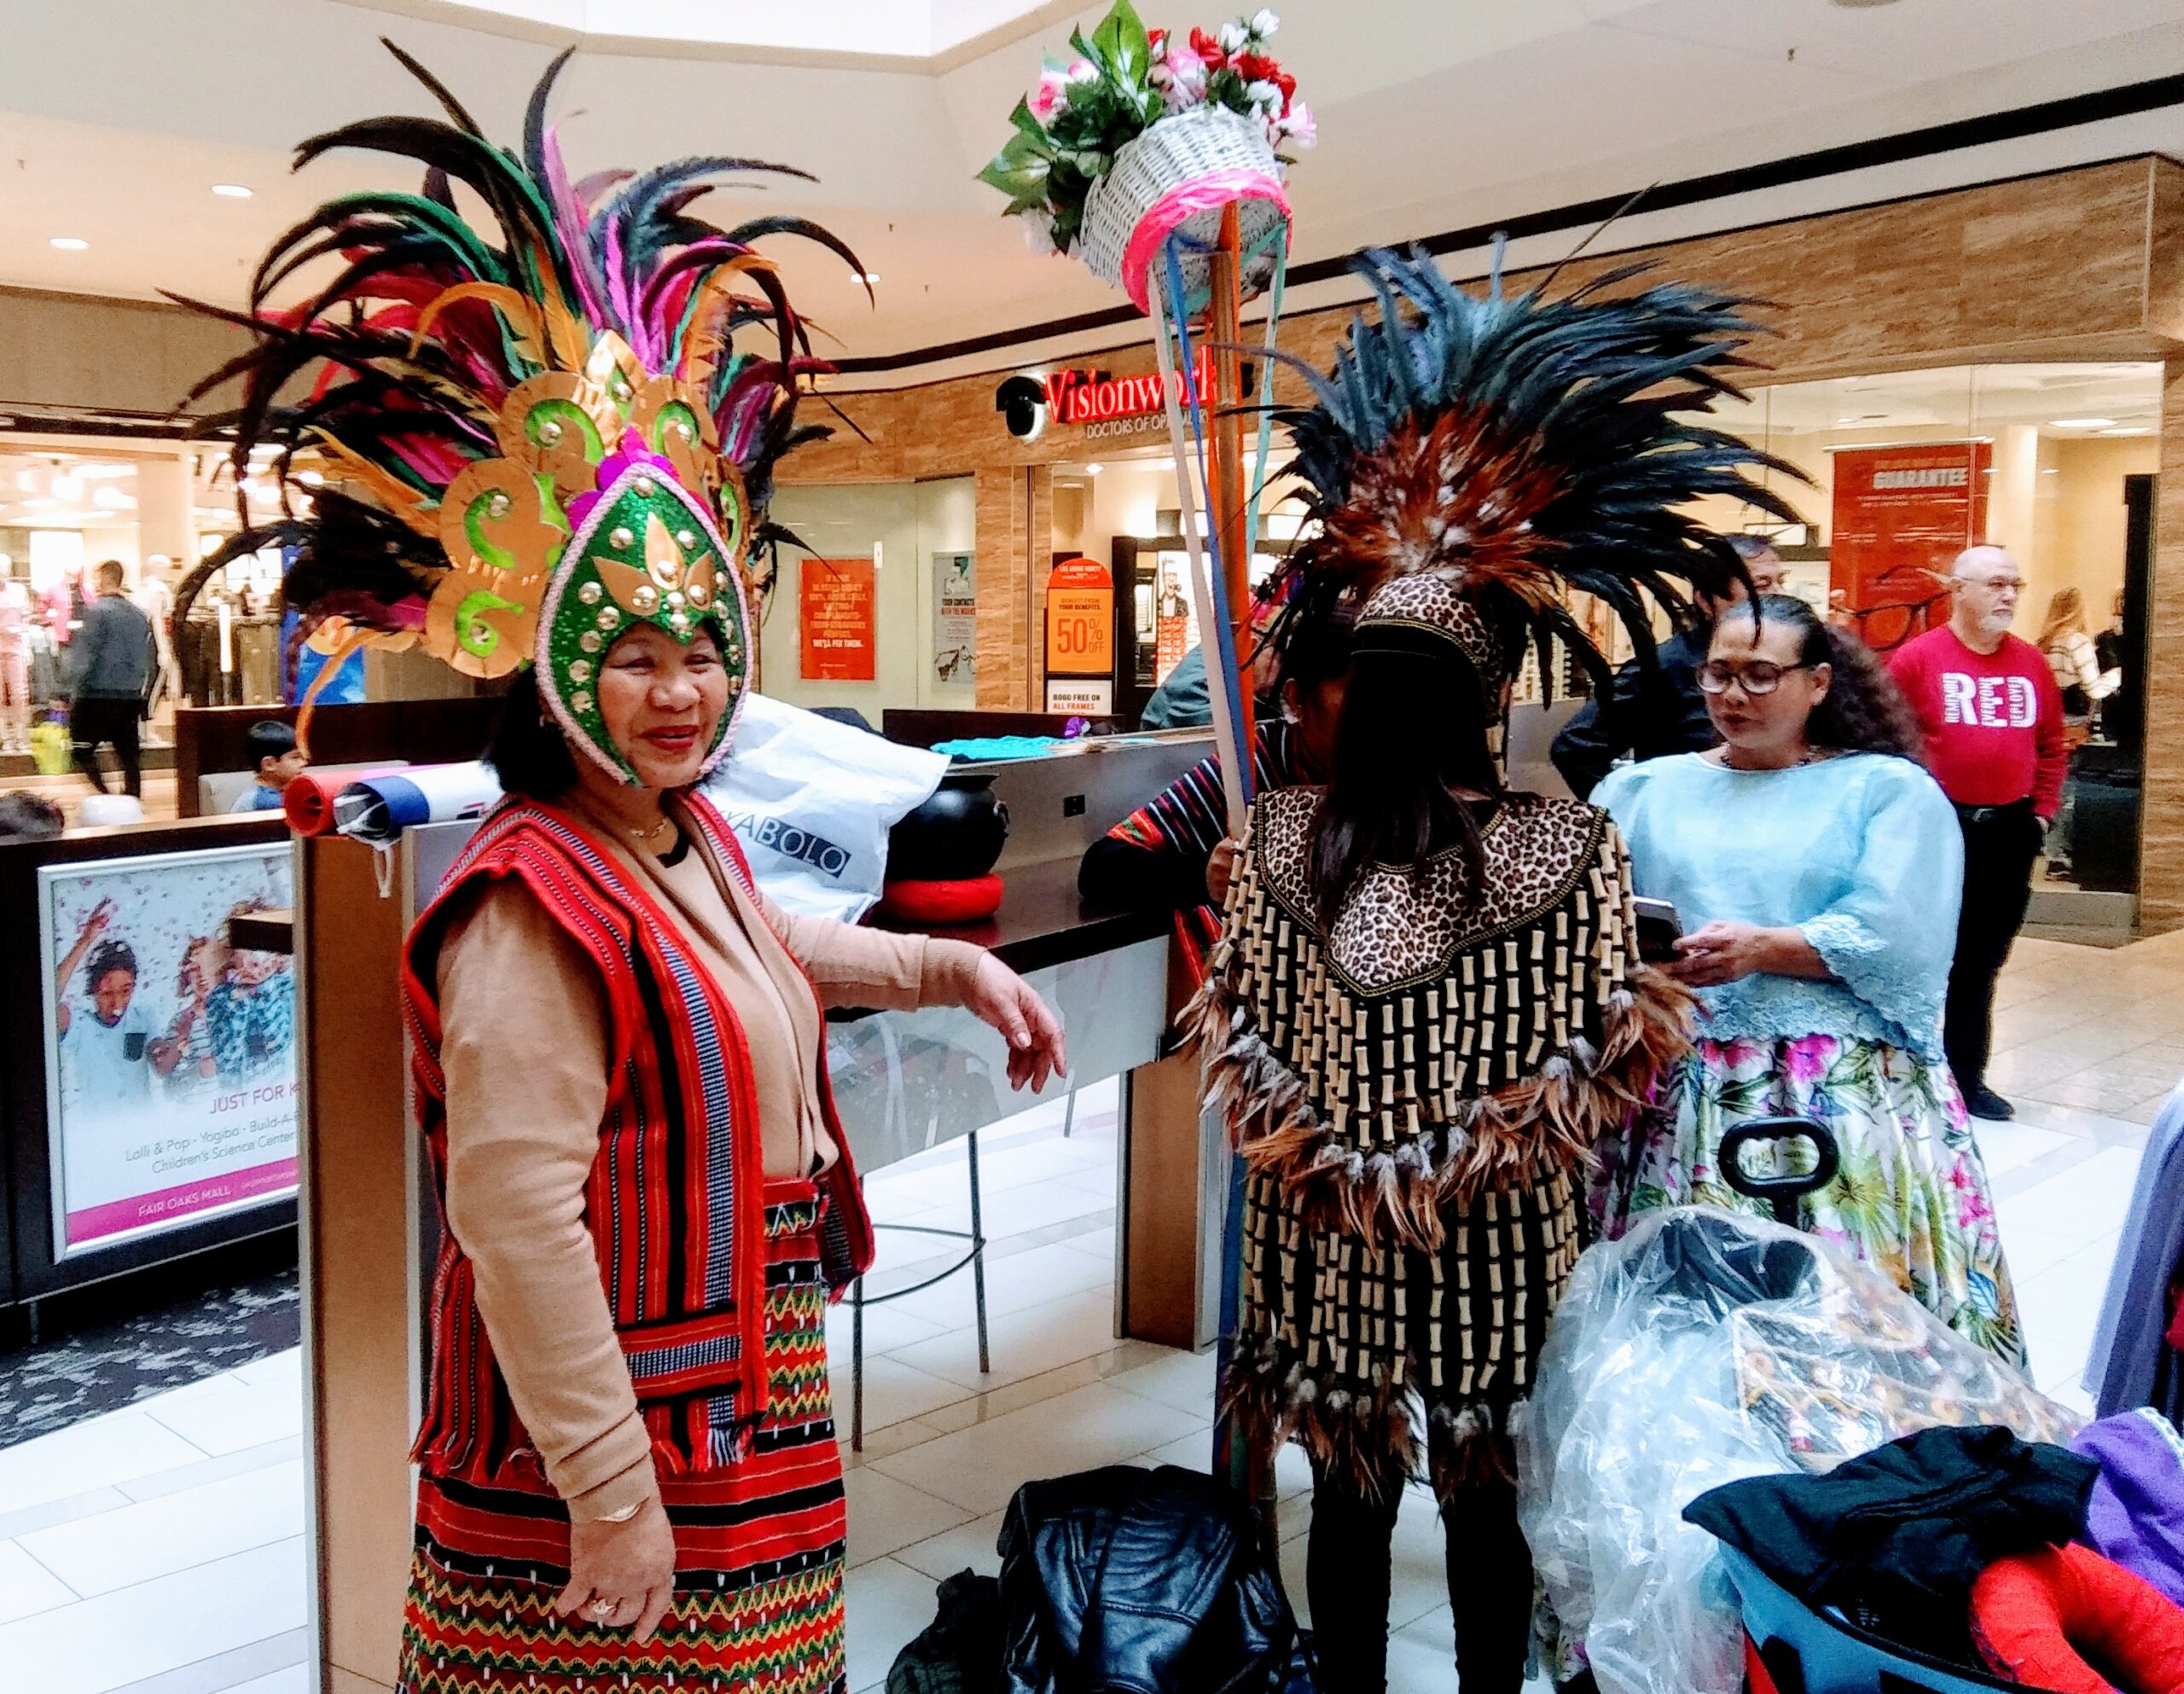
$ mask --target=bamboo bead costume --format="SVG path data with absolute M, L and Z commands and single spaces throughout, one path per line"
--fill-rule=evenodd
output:
M 758 894 L 721 816 L 694 792 L 670 802 L 678 844 L 653 856 L 586 801 L 581 786 L 550 801 L 512 796 L 485 823 L 410 939 L 404 982 L 421 1116 L 448 1224 L 435 1282 L 432 1362 L 399 1685 L 408 1694 L 764 1687 L 778 1694 L 838 1694 L 844 1687 L 844 1494 L 824 1363 L 825 1302 L 870 1262 L 871 1231 L 827 1090 L 822 1003 L 905 1007 L 961 995 L 976 949 L 784 917 Z M 706 634 L 727 673 L 728 701 L 706 768 L 724 757 L 752 666 L 753 568 L 774 461 L 814 431 L 796 423 L 799 379 L 819 367 L 758 238 L 799 234 L 855 258 L 824 230 L 780 216 L 723 230 L 688 210 L 717 172 L 781 168 L 714 158 L 570 183 L 544 110 L 564 54 L 535 90 L 520 155 L 493 148 L 451 95 L 412 63 L 452 121 L 389 117 L 306 142 L 299 162 L 348 146 L 409 156 L 429 167 L 423 193 L 346 195 L 288 233 L 260 267 L 247 325 L 258 344 L 206 384 L 246 376 L 235 459 L 268 442 L 303 513 L 260 537 L 300 547 L 286 586 L 305 636 L 331 626 L 352 645 L 419 646 L 473 678 L 534 668 L 540 705 L 578 760 L 637 784 L 599 711 L 598 675 L 614 641 L 642 622 L 684 646 Z M 553 1610 L 571 1559 L 571 1519 L 624 1521 L 658 1494 L 676 1542 L 673 1609 L 648 1640 Z M 338 252 L 346 268 L 301 309 L 267 312 L 264 295 L 304 263 Z M 456 213 L 450 178 L 475 190 L 496 225 L 496 246 Z M 315 367 L 324 374 L 293 405 L 277 397 Z
M 1606 814 L 1579 803 L 1505 793 L 1478 812 L 1484 874 L 1475 885 L 1461 854 L 1363 869 L 1323 923 L 1310 875 L 1322 790 L 1263 792 L 1253 806 L 1209 982 L 1191 1010 L 1215 1099 L 1246 1163 L 1240 1329 L 1224 1396 L 1260 1442 L 1292 1438 L 1368 1499 L 1426 1466 L 1441 1498 L 1511 1473 L 1504 1435 L 1577 1252 L 1583 1172 L 1595 1144 L 1641 1106 L 1688 1041 L 1689 996 L 1637 960 L 1626 851 Z M 1315 408 L 1289 416 L 1317 537 L 1292 566 L 1297 616 L 1334 596 L 1358 604 L 1352 676 L 1403 655 L 1453 662 L 1494 714 L 1531 641 L 1552 634 L 1600 665 L 1561 602 L 1565 588 L 1592 592 L 1630 619 L 1642 654 L 1653 650 L 1636 588 L 1681 616 L 1680 579 L 1715 585 L 1741 573 L 1730 553 L 1681 510 L 1699 492 L 1727 492 L 1778 509 L 1739 469 L 1755 456 L 1735 441 L 1670 414 L 1706 406 L 1747 328 L 1728 299 L 1665 285 L 1624 298 L 1474 298 L 1451 287 L 1428 258 L 1376 253 L 1358 262 L 1383 306 L 1377 322 L 1357 320 Z

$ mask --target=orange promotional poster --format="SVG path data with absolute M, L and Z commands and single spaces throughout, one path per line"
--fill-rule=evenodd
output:
M 1844 591 L 1847 605 L 1868 646 L 1885 652 L 1948 617 L 1947 574 L 1955 556 L 1966 547 L 1985 541 L 1992 450 L 1988 442 L 1960 442 L 1839 450 L 1833 455 L 1833 493 L 1830 549 L 1830 588 Z
M 824 560 L 806 558 L 800 566 L 801 674 L 804 681 L 874 681 L 876 674 L 876 603 L 874 566 L 870 558 Z

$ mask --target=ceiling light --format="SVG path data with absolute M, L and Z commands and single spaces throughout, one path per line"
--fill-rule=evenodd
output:
M 90 498 L 95 505 L 110 509 L 120 509 L 132 506 L 134 502 L 131 497 L 118 488 L 109 485 L 102 485 L 93 490 Z
M 2150 435 L 2153 432 L 2149 426 L 2113 426 L 2099 430 L 2098 433 L 2106 437 L 2141 437 Z
M 229 183 L 213 184 L 211 191 L 216 195 L 234 199 L 247 199 L 253 197 L 253 190 L 246 185 Z
M 2098 430 L 2116 426 L 2117 421 L 2111 418 L 2101 417 L 2083 417 L 2050 421 L 2050 427 L 2062 429 Z
M 1104 467 L 1101 464 L 1097 463 L 1087 464 L 1085 468 L 1088 474 L 1095 475 L 1101 473 Z
M 82 481 L 73 475 L 56 471 L 49 484 L 49 492 L 61 500 L 73 502 L 81 497 L 83 491 Z
M 322 472 L 311 469 L 306 469 L 299 473 L 299 479 L 305 485 L 314 487 L 321 486 L 325 479 Z
M 865 271 L 859 274 L 862 281 L 868 286 L 878 284 L 881 279 L 877 272 Z
M 79 251 L 87 249 L 89 243 L 85 239 L 71 236 L 56 236 L 50 239 L 49 245 L 54 248 L 65 251 Z

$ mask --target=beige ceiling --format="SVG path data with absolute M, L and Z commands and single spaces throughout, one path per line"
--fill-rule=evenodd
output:
M 287 152 L 299 137 L 359 116 L 431 108 L 375 39 L 389 32 L 443 76 L 497 137 L 515 139 L 528 87 L 561 40 L 619 40 L 619 50 L 582 49 L 565 78 L 560 107 L 575 170 L 714 151 L 779 159 L 816 171 L 816 188 L 723 193 L 718 217 L 760 206 L 809 212 L 846 236 L 880 278 L 876 310 L 835 262 L 784 249 L 799 301 L 855 355 L 886 355 L 1115 305 L 1121 297 L 1070 261 L 1033 257 L 973 174 L 1003 136 L 1008 108 L 1076 13 L 1010 0 L 924 0 L 927 53 L 868 54 L 873 32 L 851 36 L 848 52 L 714 42 L 685 51 L 662 38 L 634 49 L 599 18 L 675 20 L 783 12 L 776 0 L 492 0 L 490 16 L 451 0 L 0 0 L 0 282 L 136 296 L 165 287 L 233 304 L 265 242 L 329 193 L 410 180 L 392 161 L 342 156 L 291 177 Z M 1292 0 L 1278 43 L 1320 116 L 1322 142 L 1295 171 L 1296 258 L 1306 259 L 2184 70 L 2184 0 L 1907 0 L 1878 8 L 1786 0 Z M 2184 113 L 2171 110 L 1629 220 L 1616 238 L 1633 243 L 2122 153 L 2184 149 Z M 799 16 L 818 24 L 867 16 L 878 0 L 801 0 Z M 1517 262 L 1565 250 L 1570 235 L 1519 244 Z M 251 186 L 249 200 L 213 197 L 216 182 Z M 1332 283 L 1299 295 L 1300 306 L 1341 294 Z M 50 247 L 56 235 L 87 241 L 79 252 Z M 985 368 L 1024 354 L 964 361 Z

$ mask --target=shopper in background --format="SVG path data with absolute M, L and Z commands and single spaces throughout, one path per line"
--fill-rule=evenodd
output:
M 13 791 L 0 794 L 0 842 L 49 839 L 64 832 L 65 819 L 61 809 L 51 801 L 26 791 Z
M 1728 577 L 1717 595 L 1694 595 L 1703 620 L 1689 630 L 1677 630 L 1659 646 L 1658 666 L 1648 668 L 1635 658 L 1617 670 L 1612 695 L 1605 705 L 1597 697 L 1585 704 L 1555 737 L 1549 753 L 1554 763 L 1577 797 L 1585 798 L 1619 758 L 1627 754 L 1639 761 L 1711 747 L 1717 739 L 1694 675 L 1707 650 L 1712 622 L 1722 609 L 1745 600 L 1745 584 Z M 1757 594 L 1776 593 L 1786 571 L 1783 562 L 1770 543 L 1757 536 L 1738 534 L 1728 537 Z
M 308 768 L 308 760 L 299 748 L 293 727 L 279 720 L 269 719 L 253 723 L 246 733 L 246 750 L 255 774 L 255 780 L 231 809 L 237 814 L 282 809 L 287 785 Z
M 136 798 L 142 794 L 139 729 L 155 648 L 149 621 L 125 595 L 125 570 L 119 561 L 108 560 L 96 568 L 97 596 L 84 606 L 82 627 L 68 646 L 66 671 L 71 687 L 69 720 L 77 769 L 101 794 L 107 790 L 96 754 L 101 744 L 111 744 L 120 764 L 125 793 Z
M 2061 697 L 2066 719 L 2082 723 L 2089 719 L 2095 705 L 2114 691 L 2117 678 L 2103 674 L 2094 640 L 2085 629 L 2082 595 L 2075 586 L 2058 589 L 2052 596 L 2036 643 L 2048 662 Z
M 1963 896 L 1948 997 L 1945 1039 L 1950 1065 L 1972 1116 L 1997 1121 L 2013 1117 L 2012 1105 L 1986 1085 L 1995 985 L 2029 908 L 2032 868 L 2060 805 L 2068 757 L 2062 699 L 2048 661 L 2035 646 L 2009 633 L 2024 581 L 2013 558 L 2000 546 L 1978 546 L 1962 552 L 1953 566 L 1954 605 L 1949 622 L 1906 642 L 1890 657 L 1889 667 L 1917 716 L 1925 736 L 1926 762 L 1957 810 L 1963 838 Z
M 1779 1114 L 1815 1119 L 1829 1128 L 1844 1155 L 1838 1177 L 1804 1203 L 1804 1227 L 1876 1266 L 1962 1335 L 2016 1362 L 2024 1345 L 1985 1171 L 1938 1039 L 1955 931 L 1960 836 L 1944 795 L 1917 761 L 1919 734 L 1908 707 L 1879 663 L 1855 636 L 1830 628 L 1800 599 L 1773 595 L 1722 617 L 1699 678 L 1723 741 L 1719 748 L 1615 771 L 1594 794 L 1625 832 L 1637 894 L 1672 902 L 1686 930 L 1670 969 L 1704 1001 L 1698 1047 L 1680 1069 L 1665 1111 L 1641 1123 L 1597 1167 L 1594 1204 L 1606 1233 L 1618 1236 L 1638 1214 L 1664 1206 L 1706 1204 L 1765 1212 L 1722 1181 L 1721 1140 L 1739 1121 Z

